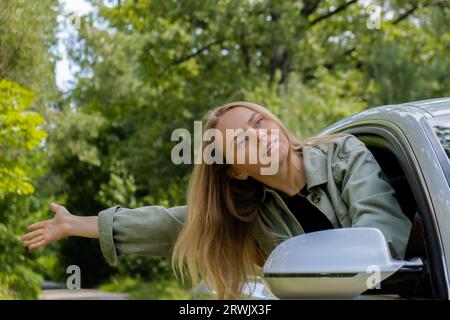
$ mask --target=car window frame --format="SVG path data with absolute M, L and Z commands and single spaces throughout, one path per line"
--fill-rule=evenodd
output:
M 398 127 L 391 123 L 388 124 L 381 120 L 378 124 L 375 120 L 370 123 L 355 123 L 350 126 L 342 128 L 337 128 L 328 133 L 346 132 L 354 135 L 363 142 L 371 137 L 383 139 L 386 143 L 392 147 L 391 151 L 395 154 L 400 165 L 404 172 L 411 189 L 416 196 L 417 207 L 422 217 L 426 240 L 426 245 L 429 256 L 427 260 L 429 261 L 430 280 L 432 285 L 432 291 L 433 299 L 449 299 L 446 275 L 442 259 L 443 253 L 442 243 L 430 195 L 421 171 L 417 166 L 417 160 L 412 148 L 403 132 Z

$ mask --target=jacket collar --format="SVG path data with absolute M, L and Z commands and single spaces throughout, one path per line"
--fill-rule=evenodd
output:
M 307 188 L 308 192 L 312 188 L 327 182 L 327 168 L 326 164 L 327 158 L 323 151 L 313 146 L 303 146 L 303 153 L 304 167 L 306 179 Z M 263 184 L 263 194 L 262 198 L 261 203 L 265 200 L 267 192 L 272 193 L 277 191 L 272 188 Z

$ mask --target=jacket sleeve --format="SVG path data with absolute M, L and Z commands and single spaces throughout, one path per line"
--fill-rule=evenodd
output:
M 180 206 L 168 208 L 161 206 L 148 206 L 132 209 L 124 208 L 120 206 L 115 206 L 102 211 L 98 215 L 99 240 L 102 253 L 107 261 L 111 265 L 115 265 L 118 259 L 118 255 L 129 254 L 135 254 L 155 256 L 170 256 L 175 242 L 185 220 L 187 206 Z
M 342 191 L 341 195 L 349 210 L 348 214 L 351 221 L 352 227 L 371 227 L 378 228 L 384 235 L 391 252 L 392 257 L 398 259 L 403 259 L 405 252 L 411 229 L 411 223 L 402 210 L 396 198 L 395 191 L 388 181 L 380 166 L 372 154 L 363 143 L 355 137 L 348 138 L 339 154 L 340 162 L 340 172 L 342 184 Z

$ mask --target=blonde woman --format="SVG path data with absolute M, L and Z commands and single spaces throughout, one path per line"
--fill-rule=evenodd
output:
M 207 113 L 203 121 L 203 130 L 216 129 L 226 137 L 226 130 L 233 129 L 253 133 L 253 138 L 242 134 L 216 144 L 216 150 L 224 162 L 208 164 L 204 162 L 194 165 L 188 188 L 187 205 L 174 207 L 150 206 L 132 209 L 116 206 L 102 211 L 96 216 L 73 216 L 66 208 L 53 203 L 50 208 L 56 213 L 52 219 L 33 224 L 28 227 L 29 232 L 22 237 L 23 244 L 30 249 L 42 247 L 68 236 L 99 238 L 102 253 L 110 265 L 117 263 L 118 255 L 131 253 L 158 256 L 172 256 L 174 270 L 190 276 L 195 287 L 202 280 L 209 289 L 216 291 L 218 299 L 240 299 L 244 283 L 249 275 L 255 275 L 269 254 L 280 242 L 302 233 L 341 227 L 375 227 L 382 231 L 395 258 L 403 258 L 411 227 L 410 221 L 403 213 L 397 201 L 394 190 L 387 181 L 380 167 L 371 153 L 360 140 L 349 134 L 338 134 L 301 141 L 292 135 L 268 109 L 250 102 L 234 102 L 216 108 Z M 260 161 L 241 163 L 234 158 L 241 150 L 250 159 L 250 152 L 259 148 L 267 156 L 277 153 L 277 171 L 272 175 L 261 174 L 263 167 L 274 164 Z M 208 147 L 213 141 L 202 141 L 201 151 Z

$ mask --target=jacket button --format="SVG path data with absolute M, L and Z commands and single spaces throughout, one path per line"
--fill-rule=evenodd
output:
M 320 195 L 318 194 L 313 194 L 312 196 L 312 200 L 314 203 L 318 203 L 320 200 Z

